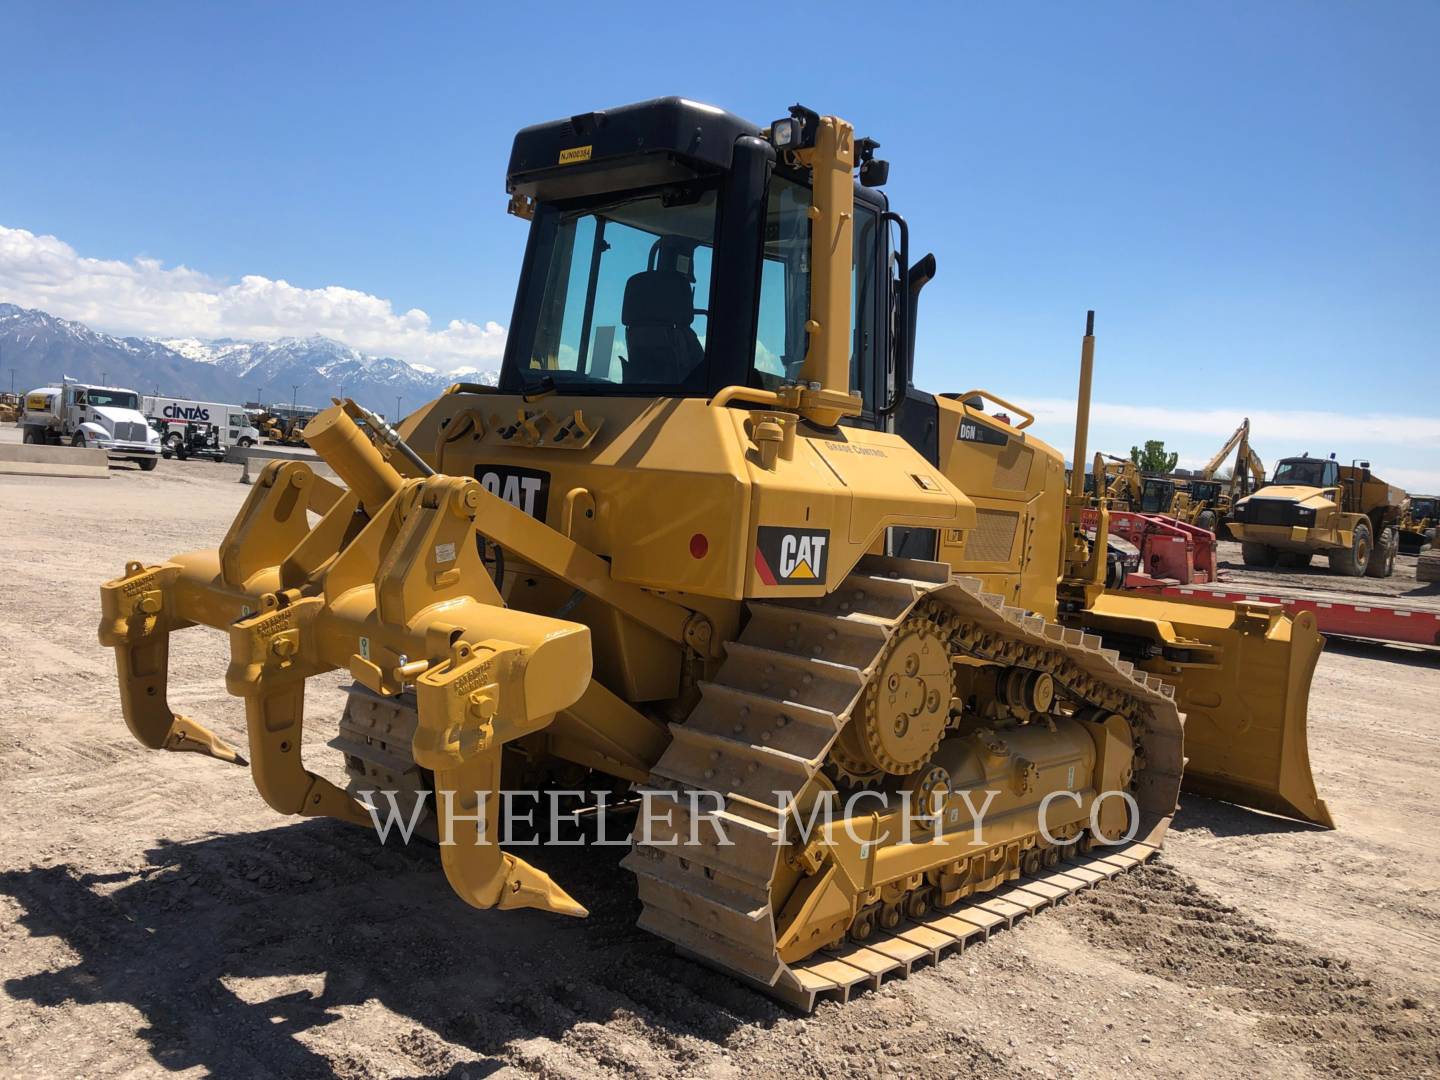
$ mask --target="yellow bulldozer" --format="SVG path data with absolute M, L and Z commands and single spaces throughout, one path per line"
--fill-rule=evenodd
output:
M 219 547 L 127 567 L 102 589 L 101 641 L 115 649 L 124 719 L 140 743 L 245 765 L 275 811 L 356 823 L 427 821 L 450 885 L 470 905 L 586 914 L 564 883 L 501 843 L 512 792 L 629 792 L 633 846 L 623 864 L 638 889 L 643 927 L 802 1010 L 965 946 L 1025 914 L 1146 861 L 1163 841 L 1181 787 L 1331 827 L 1306 756 L 1306 699 L 1322 640 L 1309 613 L 1290 619 L 1270 604 L 1202 605 L 1104 591 L 1104 527 L 1093 545 L 1065 515 L 1087 504 L 1079 468 L 1066 491 L 1064 455 L 1033 436 L 1031 413 L 984 390 L 929 395 L 911 384 L 917 303 L 935 258 L 910 259 L 908 228 L 881 191 L 889 167 L 846 121 L 797 106 L 765 128 L 686 99 L 666 98 L 525 128 L 515 138 L 506 181 L 512 211 L 530 226 L 499 386 L 457 384 L 392 428 L 348 399 L 310 421 L 305 437 L 344 483 L 328 482 L 301 460 L 268 463 Z M 246 753 L 166 703 L 169 635 L 199 624 L 230 635 L 226 689 L 245 700 Z M 325 717 L 350 779 L 344 788 L 307 769 L 301 758 L 306 680 L 337 669 L 352 680 L 343 716 Z M 1086 325 L 1073 461 L 1084 461 L 1095 335 Z
M 20 395 L 7 392 L 0 392 L 0 423 L 17 423 L 22 410 L 22 405 Z

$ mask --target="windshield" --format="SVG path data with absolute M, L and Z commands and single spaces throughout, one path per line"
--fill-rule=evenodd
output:
M 1168 511 L 1173 501 L 1174 491 L 1173 485 L 1162 481 L 1146 481 L 1142 491 L 1141 509 L 1146 512 L 1163 513 Z
M 110 390 L 95 388 L 81 388 L 85 392 L 88 404 L 92 407 L 110 407 L 134 410 L 138 410 L 138 398 L 135 393 L 121 390 Z
M 1421 497 L 1411 499 L 1411 514 L 1414 519 L 1434 519 L 1437 514 L 1437 506 L 1440 506 L 1440 500 L 1427 497 Z
M 577 209 L 551 211 L 553 219 L 537 238 L 529 272 L 545 281 L 532 340 L 519 373 L 524 389 L 538 389 L 583 384 L 588 387 L 645 385 L 685 386 L 704 381 L 705 342 L 716 215 L 716 194 L 713 186 L 688 185 Z
M 1334 463 L 1317 459 L 1287 459 L 1279 464 L 1271 483 L 1278 485 L 1290 485 L 1314 487 L 1331 487 L 1337 484 L 1337 471 Z
M 703 394 L 736 382 L 771 389 L 800 380 L 809 342 L 812 198 L 802 179 L 776 172 L 755 196 L 755 216 L 736 215 L 735 192 L 714 179 L 538 206 L 500 385 L 511 392 Z M 878 209 L 857 202 L 851 278 L 851 389 L 861 391 L 868 411 L 885 393 L 884 325 L 888 296 L 878 276 L 887 242 Z M 712 312 L 729 316 L 709 334 Z
M 1192 501 L 1199 502 L 1212 502 L 1218 499 L 1221 486 L 1219 482 L 1208 482 L 1190 481 L 1190 493 Z

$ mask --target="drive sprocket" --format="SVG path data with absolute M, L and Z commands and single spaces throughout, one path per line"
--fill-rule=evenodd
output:
M 885 775 L 906 776 L 921 768 L 937 748 L 949 722 L 954 678 L 946 633 L 927 612 L 915 611 L 904 620 L 888 642 L 875 672 L 865 688 L 863 699 L 835 744 L 831 757 L 838 775 L 863 783 Z

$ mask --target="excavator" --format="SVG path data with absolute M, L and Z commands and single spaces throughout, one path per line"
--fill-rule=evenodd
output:
M 1034 436 L 1034 414 L 985 390 L 927 393 L 912 383 L 918 299 L 937 269 L 932 254 L 911 261 L 909 227 L 882 191 L 890 168 L 844 119 L 798 106 L 765 127 L 685 98 L 663 98 L 526 127 L 514 139 L 506 180 L 510 209 L 529 229 L 498 387 L 458 383 L 393 427 L 346 398 L 311 419 L 304 436 L 341 482 L 292 459 L 268 463 L 218 547 L 126 567 L 101 589 L 100 641 L 114 649 L 123 719 L 141 744 L 244 767 L 275 811 L 378 827 L 383 817 L 428 823 L 449 885 L 471 906 L 586 915 L 564 883 L 502 843 L 510 792 L 626 793 L 636 820 L 624 863 L 645 929 L 801 1011 L 959 951 L 1029 914 L 1146 862 L 1163 843 L 1181 788 L 1333 828 L 1311 775 L 1305 734 L 1309 686 L 1322 643 L 1312 617 L 1261 603 L 1201 604 L 1105 591 L 1105 529 L 1090 543 L 1076 521 L 1087 502 L 1082 468 L 1065 484 L 1065 455 Z M 245 701 L 244 753 L 167 701 L 169 635 L 199 625 L 228 634 L 227 690 Z M 351 680 L 342 716 L 321 717 L 342 754 L 349 783 L 333 784 L 301 761 L 306 681 L 339 670 Z M 1084 462 L 1095 345 L 1092 312 L 1082 339 L 1074 462 Z
M 1231 453 L 1235 452 L 1235 463 L 1231 470 L 1227 485 L 1223 491 L 1213 488 L 1209 489 L 1216 497 L 1213 505 L 1207 506 L 1216 516 L 1217 522 L 1223 522 L 1229 515 L 1235 503 L 1241 498 L 1264 486 L 1266 482 L 1266 467 L 1250 445 L 1250 422 L 1247 416 L 1201 471 L 1203 482 L 1214 485 L 1216 476 Z

